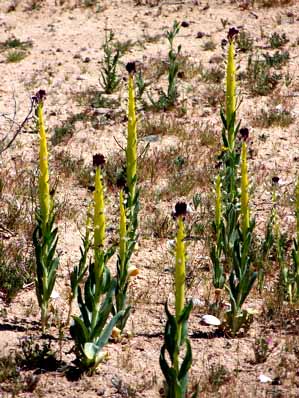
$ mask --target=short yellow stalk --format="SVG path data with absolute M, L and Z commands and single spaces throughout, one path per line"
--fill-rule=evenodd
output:
M 185 236 L 185 229 L 183 220 L 182 216 L 178 216 L 178 227 L 176 239 L 176 253 L 175 276 L 175 298 L 176 316 L 177 321 L 184 307 L 185 303 L 185 267 L 186 263 L 185 254 L 185 244 L 184 240 Z M 180 331 L 179 332 L 180 337 Z
M 185 267 L 186 263 L 185 254 L 185 245 L 184 241 L 185 235 L 185 229 L 183 220 L 182 216 L 178 216 L 178 227 L 176 239 L 175 276 L 175 300 L 176 320 L 178 320 L 183 310 L 185 302 Z M 175 351 L 173 361 L 174 367 L 178 373 L 179 370 L 179 351 Z M 182 328 L 182 324 L 180 323 L 178 324 L 177 337 L 178 347 L 180 347 L 181 342 Z
M 103 270 L 97 269 L 99 266 L 96 253 L 103 250 L 105 237 L 105 229 L 104 196 L 101 173 L 101 169 L 98 165 L 96 168 L 95 180 L 94 203 L 94 239 L 95 261 L 95 266 L 100 278 Z
M 232 152 L 234 149 L 235 142 L 234 141 L 234 126 L 231 126 L 231 121 L 234 114 L 236 110 L 236 77 L 235 54 L 234 38 L 229 39 L 229 44 L 227 58 L 226 81 L 226 120 L 228 128 L 228 138 L 229 150 Z
M 297 177 L 297 179 L 295 191 L 295 208 L 296 226 L 296 238 L 298 246 L 299 244 L 299 177 Z M 295 253 L 297 260 L 297 265 L 298 269 L 296 269 L 296 273 L 299 274 L 299 249 L 297 249 L 296 254 Z
M 123 190 L 121 190 L 119 199 L 120 201 L 119 205 L 120 207 L 120 217 L 119 232 L 120 236 L 119 253 L 120 260 L 121 272 L 123 272 L 126 250 L 126 233 L 127 235 L 126 228 L 126 214 L 124 204 L 123 194 Z
M 127 147 L 126 151 L 127 165 L 127 182 L 131 200 L 135 197 L 136 185 L 137 163 L 137 126 L 135 108 L 135 103 L 134 84 L 133 73 L 129 73 L 129 85 L 128 90 L 129 94 L 128 115 L 128 126 Z
M 250 223 L 249 201 L 248 186 L 247 162 L 247 147 L 245 142 L 244 141 L 242 145 L 241 160 L 241 203 L 242 229 L 243 239 L 245 240 Z
M 296 231 L 298 245 L 299 243 L 299 177 L 297 177 L 296 187 L 295 192 L 295 207 L 296 225 Z
M 218 239 L 220 231 L 221 218 L 222 212 L 222 207 L 221 203 L 222 199 L 221 190 L 221 178 L 219 174 L 216 178 L 216 192 L 215 211 L 215 222 L 217 238 Z
M 51 201 L 49 185 L 49 178 L 48 159 L 47 140 L 44 123 L 43 116 L 43 103 L 41 100 L 38 104 L 37 112 L 38 114 L 38 122 L 40 141 L 39 164 L 40 168 L 39 181 L 39 192 L 40 210 L 43 226 L 43 232 L 45 232 L 45 227 L 48 221 L 52 205 L 51 206 Z

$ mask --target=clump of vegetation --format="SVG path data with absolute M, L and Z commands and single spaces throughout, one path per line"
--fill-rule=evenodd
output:
M 177 137 L 183 138 L 187 136 L 187 133 L 185 123 L 179 121 L 174 117 L 170 118 L 163 114 L 156 118 L 150 117 L 144 118 L 140 126 L 139 131 L 139 137 L 157 136 L 172 135 L 179 136 Z
M 171 108 L 175 103 L 178 97 L 177 84 L 177 77 L 179 69 L 179 64 L 178 59 L 181 49 L 181 45 L 178 46 L 177 50 L 174 49 L 174 40 L 180 29 L 180 25 L 176 20 L 173 25 L 172 30 L 167 31 L 166 36 L 169 43 L 170 48 L 168 54 L 168 83 L 167 92 L 162 92 L 157 102 L 151 97 L 149 97 L 152 104 L 154 108 L 159 110 Z
M 221 386 L 230 381 L 231 377 L 231 375 L 229 371 L 225 366 L 221 364 L 216 364 L 218 365 L 212 365 L 209 370 L 208 380 L 210 385 L 213 392 L 217 392 Z
M 212 51 L 216 49 L 216 45 L 212 39 L 207 41 L 203 44 L 203 50 L 206 51 Z
M 34 270 L 33 261 L 30 255 L 29 258 L 25 258 L 29 256 L 24 256 L 24 252 L 25 248 L 19 247 L 19 245 L 10 244 L 5 247 L 4 242 L 0 242 L 0 290 L 5 301 L 5 302 L 10 303 L 11 301 L 22 288 L 33 280 Z
M 237 47 L 238 50 L 242 52 L 247 52 L 252 51 L 253 47 L 253 40 L 250 35 L 249 33 L 244 30 L 240 31 L 240 32 L 236 41 Z
M 122 53 L 120 47 L 118 46 L 115 47 L 114 38 L 114 33 L 110 30 L 108 34 L 107 30 L 105 36 L 105 41 L 103 47 L 104 54 L 103 65 L 101 72 L 101 76 L 100 83 L 104 90 L 106 94 L 111 94 L 116 90 L 119 85 L 120 81 L 117 70 Z
M 270 60 L 268 63 L 264 60 L 259 57 L 254 58 L 250 55 L 248 59 L 246 74 L 247 81 L 247 85 L 252 95 L 259 95 L 264 96 L 270 94 L 275 88 L 282 77 L 281 75 L 271 71 Z
M 0 50 L 4 51 L 5 50 L 9 50 L 16 49 L 25 51 L 26 50 L 32 47 L 32 42 L 30 41 L 22 41 L 19 39 L 13 36 L 12 36 L 5 41 L 0 43 Z
M 289 41 L 285 33 L 280 34 L 276 32 L 275 32 L 271 34 L 268 40 L 269 40 L 269 43 L 272 49 L 277 49 L 283 47 L 286 43 L 290 42 Z
M 288 62 L 289 58 L 289 52 L 287 51 L 279 52 L 281 51 L 276 51 L 273 55 L 267 54 L 269 53 L 263 54 L 266 64 L 270 67 L 272 67 L 275 69 L 279 69 Z
M 6 56 L 6 62 L 9 63 L 16 63 L 21 61 L 27 56 L 26 52 L 19 50 L 12 50 L 8 52 Z
M 272 126 L 287 127 L 294 122 L 294 117 L 291 112 L 290 112 L 286 110 L 274 108 L 275 109 L 264 110 L 266 109 L 261 109 L 260 113 L 254 118 L 254 125 L 258 127 L 264 128 L 268 128 Z
M 266 8 L 277 7 L 288 6 L 293 4 L 293 0 L 253 0 L 253 3 L 257 4 L 260 7 Z
M 69 140 L 73 135 L 75 131 L 75 127 L 76 123 L 80 121 L 85 122 L 90 119 L 90 115 L 86 112 L 79 112 L 81 113 L 74 114 L 69 116 L 63 124 L 62 126 L 58 126 L 54 127 L 52 136 L 51 137 L 51 142 L 54 146 L 58 145 L 63 142 Z
M 222 67 L 218 66 L 214 66 L 216 67 L 206 68 L 208 69 L 202 69 L 201 73 L 200 74 L 201 79 L 205 82 L 208 83 L 220 84 L 223 80 L 225 75 L 225 73 Z

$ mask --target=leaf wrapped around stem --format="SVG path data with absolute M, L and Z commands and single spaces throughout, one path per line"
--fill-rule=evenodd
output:
M 245 241 L 250 222 L 249 199 L 248 189 L 248 185 L 247 164 L 247 158 L 246 153 L 247 149 L 246 144 L 244 141 L 242 145 L 241 158 L 241 214 L 242 220 L 241 219 L 242 226 L 242 230 L 243 238 Z
M 166 381 L 166 398 L 185 398 L 187 389 L 188 377 L 188 372 L 192 364 L 192 354 L 191 345 L 187 335 L 187 324 L 190 313 L 192 309 L 192 302 L 189 302 L 183 309 L 182 313 L 178 319 L 171 314 L 166 303 L 165 306 L 165 310 L 167 317 L 167 322 L 165 328 L 164 339 L 164 343 L 161 349 L 160 356 L 160 366 Z M 186 352 L 180 364 L 176 362 L 176 358 L 178 357 L 180 348 L 185 345 L 186 347 Z M 178 339 L 178 332 L 180 328 L 183 332 L 180 339 L 180 342 Z M 167 361 L 166 351 L 168 353 L 169 359 Z
M 44 333 L 48 320 L 48 306 L 55 283 L 56 279 L 56 273 L 59 263 L 59 259 L 55 257 L 58 238 L 58 229 L 54 227 L 55 216 L 52 210 L 49 216 L 48 222 L 45 224 L 41 215 L 37 214 L 37 225 L 33 234 L 33 243 L 35 248 L 36 266 L 36 276 L 35 281 L 36 293 L 40 309 L 41 309 L 41 318 L 42 330 Z

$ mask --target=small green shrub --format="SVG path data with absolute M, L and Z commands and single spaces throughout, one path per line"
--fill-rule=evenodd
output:
M 271 34 L 268 40 L 270 45 L 272 49 L 277 49 L 283 47 L 286 43 L 290 42 L 289 41 L 285 33 L 280 34 L 276 32 L 272 33 L 274 34 Z
M 34 271 L 34 265 L 32 257 L 26 258 L 28 256 L 24 256 L 24 252 L 25 248 L 19 247 L 13 244 L 11 244 L 5 247 L 3 242 L 0 242 L 0 290 L 3 295 L 4 300 L 9 303 L 23 287 L 24 285 L 33 281 Z
M 204 51 L 212 51 L 216 49 L 216 45 L 212 39 L 211 39 L 207 41 L 203 44 L 203 46 L 202 47 Z
M 280 80 L 281 80 L 282 76 L 276 73 L 272 72 L 269 63 L 259 57 L 254 58 L 250 55 L 248 59 L 246 74 L 247 82 L 247 86 L 252 95 L 259 95 L 264 96 L 270 94 L 275 88 Z
M 24 41 L 24 42 L 17 38 L 13 36 L 12 37 L 1 43 L 0 44 L 0 50 L 6 50 L 13 49 L 26 50 L 32 47 L 32 42 L 30 41 Z
M 69 116 L 61 126 L 58 126 L 54 127 L 52 136 L 51 137 L 51 142 L 54 146 L 58 145 L 64 141 L 68 140 L 72 137 L 75 132 L 75 124 L 80 121 L 85 122 L 91 119 L 87 112 L 79 112 L 81 113 L 74 114 Z
M 111 94 L 116 90 L 120 83 L 120 79 L 117 73 L 118 64 L 122 55 L 120 47 L 115 47 L 114 37 L 114 33 L 110 30 L 108 34 L 106 31 L 104 46 L 103 44 L 104 58 L 102 62 L 103 66 L 102 66 L 100 83 L 104 90 L 106 94 Z
M 16 63 L 22 61 L 27 55 L 28 54 L 24 51 L 20 50 L 12 50 L 8 52 L 6 56 L 6 62 L 9 63 Z
M 274 108 L 269 110 L 261 109 L 260 113 L 254 118 L 253 123 L 254 121 L 254 126 L 264 128 L 268 128 L 273 126 L 286 127 L 287 127 L 294 122 L 294 116 L 289 111 L 277 109 Z
M 289 61 L 289 52 L 287 51 L 281 52 L 277 50 L 273 55 L 267 54 L 269 53 L 263 54 L 262 54 L 264 58 L 266 63 L 269 67 L 273 67 L 275 69 L 279 69 Z
M 252 51 L 253 47 L 253 40 L 250 35 L 249 33 L 244 30 L 242 30 L 239 34 L 237 39 L 236 41 L 237 47 L 239 51 L 244 52 Z
M 225 366 L 221 364 L 216 364 L 218 365 L 212 365 L 209 370 L 208 380 L 210 385 L 213 392 L 217 392 L 220 388 L 223 385 L 229 382 L 231 378 L 231 375 L 229 371 Z
M 210 68 L 204 69 L 201 70 L 200 76 L 201 80 L 207 83 L 219 84 L 223 81 L 225 74 L 225 73 L 222 67 L 218 66 L 215 66 Z
M 149 98 L 154 108 L 158 110 L 165 110 L 170 108 L 174 106 L 176 101 L 178 97 L 177 84 L 177 77 L 179 69 L 179 61 L 178 61 L 181 49 L 180 44 L 175 51 L 174 46 L 174 40 L 179 32 L 180 28 L 180 24 L 175 20 L 173 24 L 172 30 L 166 32 L 166 36 L 169 43 L 168 62 L 168 83 L 167 92 L 162 91 L 161 95 L 157 101 L 154 101 L 150 96 Z

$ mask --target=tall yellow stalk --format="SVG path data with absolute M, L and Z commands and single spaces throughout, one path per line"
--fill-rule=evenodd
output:
M 127 182 L 131 200 L 135 197 L 136 187 L 137 163 L 137 125 L 135 109 L 135 100 L 134 85 L 133 72 L 129 74 L 129 81 L 128 90 L 129 94 L 128 115 L 128 126 L 127 147 L 126 151 L 127 165 Z
M 42 98 L 38 104 L 37 110 L 38 116 L 38 122 L 40 142 L 39 161 L 40 170 L 39 179 L 39 193 L 40 209 L 43 226 L 43 232 L 45 232 L 45 227 L 49 219 L 51 208 L 51 201 L 49 185 L 49 176 L 48 159 L 47 140 L 43 116 L 43 103 Z
M 176 318 L 178 319 L 184 307 L 185 301 L 185 268 L 186 264 L 185 253 L 185 244 L 184 240 L 185 236 L 185 229 L 183 220 L 182 216 L 178 216 L 178 227 L 176 239 L 176 252 L 175 275 L 175 298 L 176 314 Z
M 96 168 L 95 180 L 94 203 L 94 239 L 95 261 L 95 266 L 100 278 L 103 270 L 97 269 L 99 265 L 97 259 L 97 255 L 96 255 L 99 251 L 103 250 L 105 237 L 105 216 L 104 195 L 102 181 L 101 169 L 99 165 Z
M 234 149 L 235 142 L 234 133 L 234 127 L 231 123 L 233 115 L 236 111 L 236 77 L 235 54 L 234 35 L 229 34 L 228 39 L 229 37 L 229 43 L 227 57 L 226 82 L 226 119 L 228 131 L 228 138 L 229 150 L 232 152 Z
M 241 158 L 241 202 L 242 230 L 243 238 L 245 239 L 250 223 L 249 201 L 248 186 L 247 162 L 247 147 L 245 142 L 244 141 L 242 145 Z

